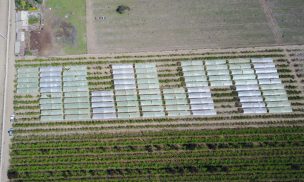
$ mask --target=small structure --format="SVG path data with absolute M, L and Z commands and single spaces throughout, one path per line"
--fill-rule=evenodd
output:
M 26 45 L 25 40 L 25 32 L 29 30 L 28 19 L 28 15 L 29 15 L 28 11 L 19 11 L 17 12 L 16 13 L 16 34 L 15 51 L 15 55 L 18 56 L 23 56 L 25 53 L 25 49 Z
M 28 18 L 29 14 L 28 11 L 18 11 L 16 14 L 16 25 L 17 30 L 23 30 L 27 31 L 28 29 Z

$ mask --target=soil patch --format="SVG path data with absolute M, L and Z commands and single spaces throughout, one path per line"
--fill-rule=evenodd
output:
M 75 27 L 70 23 L 68 22 L 62 21 L 58 23 L 60 24 L 55 24 L 54 26 L 56 30 L 55 31 L 56 40 L 61 41 L 63 43 L 74 45 L 75 45 L 76 36 L 76 32 L 77 32 Z
M 45 15 L 44 24 L 45 26 L 40 30 L 30 32 L 30 50 L 35 54 L 42 56 L 65 55 L 65 49 L 68 45 L 68 47 L 75 47 L 77 44 L 77 30 L 75 26 L 62 17 L 57 17 L 53 12 L 48 9 L 43 9 L 43 14 Z
M 49 53 L 53 46 L 52 43 L 52 37 L 50 29 L 46 27 L 45 26 L 42 30 L 34 31 L 33 30 L 30 34 L 30 49 L 33 50 L 37 51 L 39 55 L 45 55 L 49 54 Z

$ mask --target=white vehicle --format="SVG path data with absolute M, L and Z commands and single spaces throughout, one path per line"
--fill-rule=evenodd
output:
M 10 117 L 10 122 L 14 122 L 15 118 L 15 115 L 13 113 Z

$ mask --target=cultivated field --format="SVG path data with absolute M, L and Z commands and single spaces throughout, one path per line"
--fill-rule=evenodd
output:
M 43 9 L 45 26 L 43 31 L 33 33 L 31 42 L 38 42 L 38 45 L 31 45 L 33 49 L 39 49 L 39 55 L 47 56 L 52 55 L 61 55 L 93 53 L 143 52 L 184 49 L 215 48 L 246 47 L 291 44 L 300 44 L 304 42 L 302 32 L 304 25 L 302 18 L 303 3 L 299 0 L 292 1 L 274 0 L 240 0 L 230 1 L 220 0 L 215 3 L 211 0 L 192 0 L 188 1 L 168 0 L 161 0 L 153 1 L 143 0 L 138 2 L 117 0 L 110 1 L 102 0 L 47 0 Z M 120 5 L 126 5 L 131 9 L 123 14 L 116 13 L 116 8 Z
M 32 71 L 33 80 L 22 76 L 16 76 L 23 82 L 17 81 L 14 104 L 16 115 L 11 150 L 11 165 L 8 174 L 10 179 L 26 181 L 65 180 L 97 181 L 101 179 L 108 180 L 172 180 L 178 181 L 193 180 L 253 180 L 276 181 L 282 179 L 298 180 L 304 177 L 303 158 L 303 131 L 304 104 L 302 75 L 303 71 L 299 64 L 304 51 L 303 47 L 294 48 L 274 48 L 244 49 L 229 51 L 216 51 L 200 53 L 170 54 L 142 56 L 127 56 L 63 58 L 24 60 L 17 61 L 16 66 L 19 71 L 39 69 L 40 78 Z M 209 65 L 216 60 L 226 60 L 234 86 L 236 82 L 235 67 L 244 67 L 243 71 L 253 69 L 259 80 L 258 70 L 252 59 L 249 68 L 243 62 L 249 58 L 272 58 L 283 89 L 275 89 L 276 96 L 282 92 L 288 94 L 286 98 L 291 105 L 292 112 L 283 111 L 271 114 L 267 104 L 268 113 L 244 114 L 240 109 L 244 106 L 238 104 L 239 93 L 232 87 L 213 87 L 209 85 L 216 115 L 210 116 L 196 116 L 172 117 L 168 116 L 168 104 L 164 90 L 188 87 L 183 65 L 190 60 L 203 62 L 207 73 L 208 83 L 212 84 L 213 75 L 210 75 Z M 136 74 L 137 86 L 136 91 L 140 94 L 140 89 L 138 65 L 142 63 L 148 64 L 155 64 L 164 107 L 166 116 L 146 118 L 139 117 L 135 119 L 66 119 L 68 103 L 66 97 L 74 97 L 74 102 L 93 102 L 92 92 L 106 90 L 115 92 L 115 108 L 119 108 L 116 84 L 113 79 L 115 71 L 113 65 L 122 64 L 133 64 Z M 41 121 L 45 99 L 52 99 L 52 103 L 59 104 L 59 109 L 51 108 L 65 114 L 62 119 L 50 121 Z M 53 91 L 60 94 L 46 93 L 38 94 L 46 88 L 38 88 L 47 82 L 41 80 L 52 80 Z M 80 92 L 83 88 L 91 94 L 82 96 L 84 101 L 78 98 L 80 94 L 70 93 L 71 83 Z M 87 85 L 81 82 L 81 86 L 77 86 L 79 78 L 83 81 L 84 66 L 87 70 L 86 75 Z M 141 94 L 138 96 L 140 115 L 144 113 Z M 60 91 L 56 91 L 56 77 L 60 77 L 64 83 L 60 83 Z M 261 92 L 266 104 L 267 98 L 260 79 Z M 44 73 L 45 66 L 51 66 L 52 73 Z M 23 91 L 38 91 L 37 93 L 21 94 L 17 92 Z M 77 78 L 75 82 L 66 81 L 68 77 Z M 56 76 L 56 71 L 62 68 L 60 76 Z M 153 75 L 151 71 L 145 75 Z M 191 96 L 187 92 L 186 97 Z M 93 114 L 94 109 L 89 110 Z
M 123 180 L 136 181 L 213 181 L 229 181 L 236 180 L 245 181 L 249 180 L 260 181 L 298 180 L 304 178 L 303 135 L 304 127 L 287 127 L 285 128 L 259 128 L 232 130 L 169 131 L 155 132 L 108 134 L 92 134 L 94 133 L 56 136 L 47 136 L 15 137 L 12 146 L 10 176 L 16 180 L 29 181 L 98 181 L 102 180 L 109 181 L 119 181 Z
M 115 0 L 111 1 L 103 0 L 87 0 L 87 21 L 88 43 L 88 53 L 95 53 L 126 52 L 150 51 L 203 48 L 236 47 L 242 47 L 268 45 L 275 43 L 274 37 L 266 19 L 264 13 L 258 0 L 237 0 L 233 1 L 219 0 L 216 3 L 212 0 L 191 0 L 187 1 L 167 0 L 158 0 L 154 1 L 144 0 L 140 1 L 124 0 Z M 119 14 L 115 11 L 118 5 L 125 5 L 130 7 L 130 11 L 124 14 Z M 97 19 L 104 16 L 105 20 Z
M 304 42 L 304 37 L 303 33 L 304 27 L 304 20 L 303 18 L 304 14 L 303 10 L 304 8 L 304 4 L 302 0 L 294 0 L 290 1 L 282 0 L 268 0 L 269 7 L 271 8 L 273 15 L 273 16 L 276 20 L 281 32 L 283 37 L 282 39 L 284 43 L 291 44 L 300 44 Z

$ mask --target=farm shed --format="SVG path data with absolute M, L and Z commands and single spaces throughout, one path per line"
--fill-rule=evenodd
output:
M 252 58 L 251 61 L 253 63 L 273 63 L 273 59 L 271 58 Z
M 252 96 L 260 96 L 261 95 L 261 91 L 257 90 L 251 90 L 249 91 L 239 91 L 238 94 L 239 97 Z
M 284 90 L 263 90 L 262 92 L 264 96 L 279 95 L 286 95 L 286 91 Z
M 262 79 L 279 79 L 279 75 L 276 73 L 265 73 L 261 74 L 257 74 L 257 76 L 259 80 Z
M 269 107 L 268 109 L 270 114 L 271 113 L 287 113 L 292 112 L 292 108 L 289 106 L 287 107 Z
M 246 63 L 244 64 L 230 64 L 229 67 L 231 70 L 238 69 L 251 69 L 251 65 Z
M 247 69 L 231 69 L 232 76 L 233 75 L 235 75 L 240 74 L 238 75 L 247 74 L 254 74 L 254 70 L 250 68 L 245 68 Z
M 210 83 L 211 87 L 222 87 L 231 86 L 232 85 L 232 81 L 230 80 L 221 80 L 223 81 L 218 80 L 216 81 L 211 81 Z
M 259 79 L 259 84 L 263 85 L 266 84 L 282 84 L 282 81 L 280 79 L 276 78 L 271 78 L 273 79 Z
M 291 106 L 289 102 L 290 101 L 279 101 L 277 102 L 267 102 L 267 106 L 268 108 L 275 107 L 290 107 Z
M 206 75 L 205 71 L 201 70 L 196 70 L 194 71 L 184 71 L 183 74 L 184 77 L 199 76 L 205 76 Z
M 227 80 L 231 80 L 230 75 L 211 75 L 213 76 L 208 76 L 210 82 L 215 81 Z
M 190 61 L 181 61 L 181 65 L 182 67 L 191 66 L 203 66 L 203 61 L 197 60 L 194 60 Z
M 209 70 L 208 73 L 209 76 L 216 76 L 225 75 L 229 75 L 229 73 L 230 75 L 229 70 Z
M 234 74 L 233 77 L 234 80 L 252 80 L 256 79 L 256 76 L 253 74 Z
M 210 88 L 208 87 L 193 87 L 191 88 L 187 88 L 187 92 L 190 93 L 197 93 L 206 92 L 210 92 Z
M 255 79 L 253 80 L 234 80 L 236 86 L 237 85 L 257 85 L 258 83 L 259 82 Z
M 257 85 L 240 85 L 236 86 L 236 91 L 246 91 L 255 90 L 259 90 L 259 86 Z
M 255 63 L 253 64 L 255 69 L 266 68 L 275 68 L 275 65 L 272 63 Z
M 267 113 L 267 109 L 265 108 L 243 108 L 243 113 L 246 114 L 254 114 Z
M 221 65 L 226 64 L 226 60 L 205 60 L 205 64 L 206 66 L 213 65 Z
M 214 110 L 214 104 L 212 103 L 210 104 L 191 104 L 191 111 L 198 110 Z
M 242 102 L 242 108 L 265 108 L 266 107 L 264 102 Z
M 239 96 L 240 101 L 241 103 L 250 102 L 263 102 L 263 97 L 261 96 Z
M 189 100 L 191 98 L 201 98 L 210 97 L 211 99 L 211 93 L 209 92 L 203 92 L 199 93 L 188 93 Z
M 27 31 L 29 27 L 28 22 L 28 18 L 29 14 L 28 11 L 17 11 L 16 14 L 16 22 L 17 26 L 16 27 L 18 31 L 24 30 Z
M 242 58 L 238 58 L 240 59 L 232 59 L 228 60 L 229 64 L 235 64 L 246 63 L 250 63 L 250 59 L 243 58 L 245 59 Z
M 116 80 L 126 79 L 130 79 L 134 78 L 134 73 L 128 73 L 124 74 L 113 74 L 113 79 Z
M 206 97 L 204 98 L 195 98 L 189 99 L 190 101 L 191 106 L 193 104 L 204 104 L 213 103 L 213 99 L 210 97 Z
M 192 114 L 195 116 L 211 116 L 216 115 L 216 114 L 215 110 L 211 109 L 209 110 L 196 110 L 192 111 Z
M 223 64 L 219 65 L 207 65 L 206 68 L 207 71 L 212 70 L 228 70 L 228 66 L 226 65 L 221 65 Z

